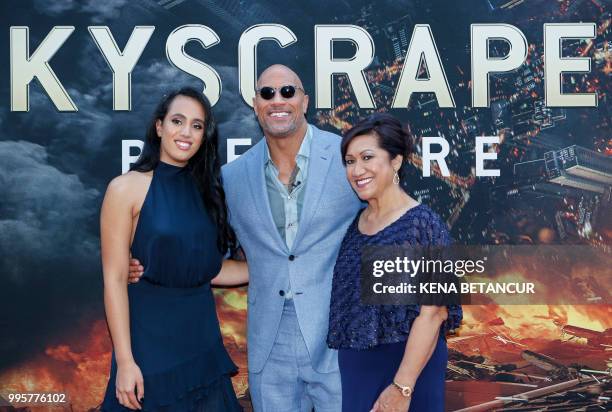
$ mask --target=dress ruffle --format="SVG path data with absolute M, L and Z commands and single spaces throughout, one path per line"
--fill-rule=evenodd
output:
M 144 376 L 144 383 L 153 391 L 148 391 L 145 385 L 145 393 L 151 393 L 146 395 L 146 402 L 151 401 L 151 406 L 162 406 L 172 404 L 178 399 L 199 389 L 203 392 L 201 395 L 206 396 L 206 389 L 218 380 L 221 376 L 229 376 L 238 370 L 224 350 L 219 350 L 214 354 L 208 353 L 202 354 L 175 367 L 166 371 L 146 376 Z
M 223 348 L 212 353 L 208 351 L 171 368 L 167 370 L 153 374 L 143 374 L 145 393 L 142 411 L 176 412 L 201 411 L 243 411 L 237 402 L 232 386 L 230 377 L 238 370 Z M 119 412 L 130 411 L 118 403 L 114 395 L 115 382 L 109 382 L 107 397 L 102 406 L 102 411 Z M 117 368 L 114 360 L 111 368 Z M 116 376 L 113 370 L 111 376 Z
M 346 329 L 336 328 L 329 331 L 327 342 L 329 347 L 335 349 L 347 348 L 356 349 L 368 349 L 383 344 L 397 343 L 407 339 L 414 321 L 420 315 L 420 306 L 416 305 L 397 306 L 385 305 L 379 308 L 383 310 L 372 310 L 367 317 L 353 317 L 349 320 L 345 319 Z M 448 316 L 441 326 L 440 333 L 445 335 L 460 327 L 463 316 L 462 306 L 457 305 L 447 305 Z M 368 327 L 360 327 L 360 323 L 367 323 Z

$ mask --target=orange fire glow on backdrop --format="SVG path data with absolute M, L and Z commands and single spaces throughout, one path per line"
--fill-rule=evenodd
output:
M 449 338 L 449 347 L 467 355 L 479 354 L 494 360 L 509 361 L 519 359 L 524 344 L 533 350 L 559 357 L 561 363 L 581 362 L 595 368 L 605 367 L 607 352 L 603 349 L 592 348 L 580 339 L 571 342 L 572 350 L 561 351 L 562 326 L 570 324 L 597 331 L 602 331 L 612 327 L 612 305 L 569 306 L 532 305 L 528 306 L 489 306 L 464 306 L 464 323 L 456 338 Z M 0 386 L 4 392 L 64 392 L 68 394 L 72 410 L 80 411 L 97 410 L 102 399 L 107 382 L 112 348 L 105 320 L 100 319 L 92 324 L 90 328 L 68 342 L 48 347 L 37 356 L 0 374 Z M 241 370 L 233 381 L 237 394 L 243 397 L 247 389 L 246 332 L 246 288 L 215 291 L 219 317 L 226 346 L 233 360 Z M 473 336 L 483 338 L 465 345 L 462 340 Z M 505 336 L 502 340 L 495 340 L 495 336 Z

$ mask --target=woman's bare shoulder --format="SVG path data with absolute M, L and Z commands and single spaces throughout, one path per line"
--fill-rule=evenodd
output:
M 126 200 L 136 200 L 142 197 L 142 193 L 147 191 L 152 179 L 153 171 L 146 172 L 130 171 L 111 180 L 107 188 L 106 196 L 119 196 Z

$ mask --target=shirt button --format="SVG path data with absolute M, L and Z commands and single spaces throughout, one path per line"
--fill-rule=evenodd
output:
M 291 255 L 287 258 L 291 261 L 294 261 L 295 260 L 295 256 L 293 255 Z
M 280 290 L 279 293 L 280 296 L 284 296 L 285 295 L 285 291 L 284 290 Z

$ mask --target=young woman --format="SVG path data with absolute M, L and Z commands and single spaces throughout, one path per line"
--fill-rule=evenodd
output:
M 247 283 L 248 271 L 245 262 L 223 261 L 223 255 L 234 243 L 234 235 L 227 222 L 227 211 L 220 179 L 220 166 L 217 156 L 217 133 L 210 104 L 202 93 L 190 88 L 183 88 L 164 97 L 158 106 L 147 132 L 145 144 L 141 156 L 130 172 L 116 178 L 108 186 L 101 212 L 101 237 L 105 308 L 114 348 L 109 382 L 102 407 L 104 411 L 146 410 L 157 411 L 240 411 L 230 378 L 237 368 L 224 348 L 210 285 L 216 283 L 228 285 Z M 141 281 L 128 286 L 128 263 L 131 255 L 147 266 Z

